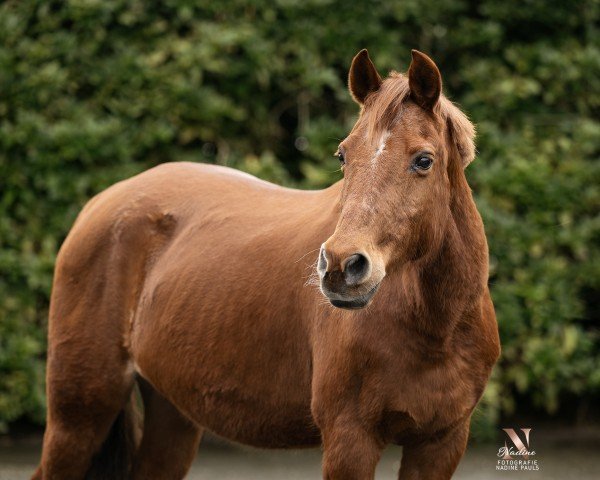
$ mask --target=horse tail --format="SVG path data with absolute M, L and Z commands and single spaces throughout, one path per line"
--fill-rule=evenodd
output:
M 114 421 L 108 434 L 99 451 L 93 458 L 92 463 L 86 475 L 85 480 L 126 480 L 130 478 L 133 464 L 133 458 L 139 442 L 141 430 L 140 425 L 140 413 L 137 408 L 137 398 L 135 388 L 129 399 Z

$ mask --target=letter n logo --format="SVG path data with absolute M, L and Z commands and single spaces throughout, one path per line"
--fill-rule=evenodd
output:
M 523 450 L 528 453 L 522 455 L 525 460 L 529 458 L 528 452 L 530 443 L 529 442 L 529 434 L 532 428 L 525 428 L 521 429 L 525 440 L 525 444 L 521 439 L 514 429 L 504 428 L 503 431 L 505 432 L 517 451 L 521 452 Z M 505 439 L 505 446 L 503 459 L 513 459 L 509 453 L 509 448 Z

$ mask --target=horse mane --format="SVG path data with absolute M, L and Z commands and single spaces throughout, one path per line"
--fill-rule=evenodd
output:
M 362 110 L 361 115 L 367 123 L 367 130 L 370 138 L 375 138 L 385 130 L 389 130 L 401 114 L 404 104 L 410 96 L 408 78 L 403 74 L 392 71 L 389 76 L 382 83 L 378 91 L 368 96 Z M 475 158 L 475 127 L 464 113 L 442 94 L 435 111 L 447 125 L 451 137 L 454 142 L 464 168 Z

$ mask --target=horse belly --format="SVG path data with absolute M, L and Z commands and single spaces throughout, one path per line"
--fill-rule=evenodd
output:
M 210 388 L 203 386 L 197 389 L 196 397 L 189 397 L 190 401 L 184 402 L 185 411 L 199 424 L 218 435 L 233 441 L 257 447 L 268 448 L 306 447 L 320 444 L 320 432 L 312 420 L 309 402 L 299 403 L 283 401 L 279 404 L 268 404 L 266 394 L 255 397 L 248 395 L 249 388 L 241 394 L 234 390 L 226 390 L 220 387 Z
M 224 437 L 238 442 L 261 447 L 273 447 L 312 446 L 320 443 L 319 432 L 312 419 L 310 406 L 312 370 L 309 342 L 300 318 L 289 308 L 283 311 L 273 308 L 268 314 L 260 310 L 253 302 L 274 304 L 267 298 L 251 299 L 247 296 L 235 295 L 236 301 L 224 302 L 216 299 L 217 290 L 198 289 L 199 294 L 192 296 L 181 296 L 182 288 L 170 286 L 168 299 L 160 302 L 170 308 L 141 308 L 132 335 L 133 354 L 139 373 L 188 417 L 198 424 Z M 172 300 L 180 295 L 181 306 Z M 155 293 L 154 298 L 160 298 L 161 292 Z
M 267 448 L 278 448 L 312 446 L 320 444 L 320 434 L 312 419 L 310 408 L 310 390 L 302 391 L 279 386 L 268 381 L 269 370 L 265 369 L 261 372 L 255 372 L 256 376 L 249 375 L 246 381 L 235 380 L 235 375 L 230 376 L 216 375 L 193 379 L 192 368 L 174 372 L 171 368 L 159 372 L 154 366 L 147 372 L 149 365 L 138 366 L 139 373 L 149 381 L 185 415 L 199 425 L 227 439 L 252 446 Z M 168 357 L 162 359 L 170 363 Z

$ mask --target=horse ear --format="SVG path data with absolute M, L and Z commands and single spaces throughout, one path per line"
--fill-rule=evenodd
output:
M 369 94 L 378 90 L 382 82 L 382 80 L 370 58 L 366 49 L 363 49 L 354 57 L 350 68 L 348 80 L 349 90 L 352 96 L 357 103 L 362 105 Z
M 432 110 L 438 102 L 441 94 L 442 86 L 442 79 L 438 68 L 431 58 L 423 53 L 416 50 L 412 50 L 412 60 L 408 71 L 410 95 L 413 100 L 424 109 L 428 110 Z

